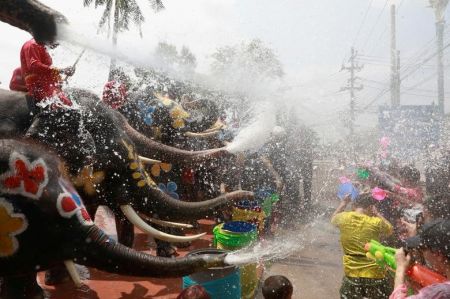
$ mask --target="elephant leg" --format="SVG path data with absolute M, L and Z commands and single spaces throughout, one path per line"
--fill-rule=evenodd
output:
M 0 299 L 44 299 L 45 297 L 44 292 L 37 283 L 36 278 L 36 272 L 31 274 L 23 275 L 24 276 L 3 277 L 0 292 Z
M 116 227 L 117 233 L 118 242 L 130 248 L 132 248 L 134 241 L 134 225 L 126 219 L 123 217 L 119 216 L 115 216 Z
M 64 264 L 60 264 L 46 271 L 45 276 L 45 284 L 48 285 L 56 285 L 61 284 L 67 282 L 71 280 L 71 278 Z
M 168 242 L 156 239 L 155 238 L 155 242 L 157 245 L 157 256 L 164 257 L 174 257 L 178 256 L 178 254 L 175 247 Z
M 185 234 L 181 228 L 171 228 L 169 229 L 171 234 L 181 236 L 185 236 Z M 186 248 L 190 246 L 191 244 L 191 242 L 178 242 L 173 244 L 179 248 Z M 198 222 L 194 220 L 197 224 L 198 226 Z
M 157 239 L 155 239 L 155 242 L 157 246 L 157 256 L 164 257 L 174 257 L 178 256 L 177 250 L 175 246 L 168 242 Z M 172 234 L 173 232 L 171 228 L 161 226 L 152 224 L 155 228 L 161 231 Z

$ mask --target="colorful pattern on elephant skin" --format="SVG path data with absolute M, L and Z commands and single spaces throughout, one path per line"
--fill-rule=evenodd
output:
M 10 169 L 9 171 L 0 175 L 0 191 L 11 194 L 19 194 L 34 199 L 40 198 L 44 189 L 48 183 L 48 179 L 47 166 L 44 160 L 40 158 L 31 163 L 26 157 L 16 152 L 13 152 L 10 157 L 9 163 Z
M 98 171 L 94 172 L 92 166 L 85 166 L 81 171 L 76 177 L 72 177 L 72 181 L 75 186 L 78 187 L 83 187 L 84 192 L 88 195 L 92 196 L 92 195 L 96 194 L 97 190 L 96 187 L 104 180 L 105 176 L 105 175 L 104 171 Z
M 139 158 L 139 157 L 136 153 L 133 146 L 127 143 L 126 141 L 122 140 L 122 142 L 127 149 L 128 153 L 128 158 L 131 162 L 129 164 L 129 168 L 133 171 L 132 176 L 132 178 L 138 181 L 137 186 L 141 188 L 147 185 L 148 186 L 154 188 L 158 187 L 154 181 L 153 181 L 145 169 L 142 162 Z
M 172 165 L 168 163 L 165 163 L 161 162 L 163 163 L 158 163 L 154 164 L 151 168 L 151 174 L 155 177 L 159 177 L 161 174 L 161 170 L 165 172 L 166 173 L 170 172 L 172 168 Z
M 179 199 L 179 195 L 176 192 L 178 188 L 177 184 L 174 182 L 168 182 L 167 185 L 160 183 L 158 184 L 158 188 L 163 192 L 175 199 Z
M 14 236 L 18 235 L 26 230 L 28 226 L 27 220 L 24 214 L 14 213 L 14 209 L 11 203 L 10 203 L 3 198 L 0 198 L 0 257 L 7 257 L 12 255 L 18 250 L 19 246 L 18 239 Z
M 184 110 L 181 106 L 182 105 L 177 105 L 170 111 L 170 115 L 173 121 L 172 124 L 173 127 L 177 129 L 184 128 L 185 126 L 185 122 L 190 116 L 190 114 Z
M 57 203 L 57 208 L 60 215 L 65 218 L 70 218 L 76 215 L 81 224 L 86 225 L 93 225 L 93 222 L 90 217 L 80 197 L 70 184 L 66 182 L 63 178 L 59 178 L 59 183 L 64 192 L 58 196 Z
M 143 120 L 145 124 L 151 126 L 153 123 L 153 114 L 156 108 L 156 107 L 148 105 L 143 101 L 138 101 L 138 103 L 137 103 L 140 114 L 140 116 Z

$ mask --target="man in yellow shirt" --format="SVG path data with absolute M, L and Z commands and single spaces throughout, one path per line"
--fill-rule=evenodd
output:
M 379 241 L 381 237 L 392 234 L 392 225 L 375 209 L 375 202 L 370 193 L 358 196 L 353 204 L 353 210 L 346 212 L 344 211 L 351 199 L 350 195 L 344 198 L 332 216 L 331 223 L 339 228 L 340 232 L 340 239 L 344 254 L 343 259 L 344 271 L 345 275 L 343 281 L 340 291 L 340 299 L 360 299 L 362 298 L 377 299 L 388 298 L 392 290 L 391 284 L 385 277 L 385 271 L 381 268 L 372 260 L 366 257 L 366 253 L 364 249 L 365 244 L 373 239 Z

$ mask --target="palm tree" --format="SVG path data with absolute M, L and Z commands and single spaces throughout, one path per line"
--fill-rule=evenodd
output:
M 96 9 L 98 6 L 105 6 L 103 14 L 99 22 L 99 29 L 107 25 L 109 37 L 111 33 L 111 16 L 113 16 L 113 24 L 112 39 L 114 47 L 117 45 L 117 36 L 120 31 L 129 30 L 130 21 L 134 23 L 138 28 L 142 38 L 142 32 L 141 27 L 145 19 L 139 6 L 136 0 L 82 0 L 85 7 L 89 6 L 94 3 Z M 161 0 L 148 0 L 152 8 L 157 11 L 164 9 L 164 6 Z M 110 65 L 109 80 L 113 80 L 113 71 L 115 68 L 115 59 L 113 58 Z

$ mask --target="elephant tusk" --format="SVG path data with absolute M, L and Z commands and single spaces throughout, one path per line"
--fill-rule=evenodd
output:
M 150 164 L 156 164 L 161 163 L 161 161 L 153 159 L 148 158 L 143 156 L 139 156 L 139 161 L 140 159 L 143 163 Z
M 150 222 L 154 223 L 158 225 L 169 227 L 178 228 L 192 228 L 194 227 L 190 224 L 187 224 L 174 222 L 166 221 L 146 216 L 147 215 L 140 214 L 141 217 L 146 220 Z
M 198 133 L 187 131 L 189 132 L 184 133 L 184 135 L 188 137 L 203 138 L 207 138 L 212 137 L 216 135 L 220 132 L 220 130 L 216 130 L 214 131 Z
M 165 233 L 158 230 L 152 227 L 141 219 L 134 209 L 129 205 L 122 205 L 120 207 L 122 211 L 128 220 L 134 225 L 144 232 L 149 234 L 155 238 L 161 240 L 169 242 L 188 242 L 193 241 L 200 238 L 206 234 L 206 232 L 197 235 L 189 236 L 176 236 Z
M 72 260 L 68 260 L 64 261 L 65 266 L 68 272 L 76 287 L 78 288 L 82 286 L 82 282 L 74 263 Z

